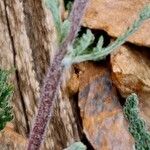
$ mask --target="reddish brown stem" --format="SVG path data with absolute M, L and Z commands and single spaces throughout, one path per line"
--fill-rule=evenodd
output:
M 65 41 L 61 45 L 59 50 L 55 57 L 53 62 L 51 66 L 48 70 L 48 72 L 45 79 L 40 98 L 40 104 L 38 110 L 32 130 L 30 134 L 29 142 L 27 148 L 27 150 L 39 150 L 40 148 L 41 142 L 42 144 L 43 139 L 47 124 L 51 117 L 52 111 L 53 102 L 54 102 L 56 94 L 57 94 L 57 89 L 60 82 L 61 76 L 62 70 L 63 72 L 63 67 L 61 64 L 62 60 L 64 57 L 67 51 L 68 46 L 73 43 L 78 31 L 82 17 L 83 16 L 86 5 L 88 2 L 88 0 L 75 0 L 73 8 L 70 17 L 71 22 L 71 26 L 70 31 Z

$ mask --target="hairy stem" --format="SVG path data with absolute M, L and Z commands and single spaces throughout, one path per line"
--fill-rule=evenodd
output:
M 73 9 L 70 16 L 71 24 L 70 32 L 69 33 L 66 39 L 62 44 L 59 49 L 58 53 L 56 54 L 53 62 L 51 66 L 48 70 L 48 72 L 44 81 L 44 86 L 43 86 L 40 98 L 40 104 L 38 110 L 32 130 L 30 134 L 29 142 L 27 148 L 27 150 L 36 150 L 40 149 L 40 146 L 43 140 L 44 135 L 49 119 L 51 118 L 53 103 L 55 99 L 57 92 L 58 86 L 60 82 L 61 76 L 62 70 L 63 72 L 63 67 L 61 64 L 62 60 L 64 57 L 67 51 L 68 46 L 73 43 L 78 31 L 82 17 L 83 16 L 86 5 L 88 2 L 88 0 L 75 0 L 74 4 Z

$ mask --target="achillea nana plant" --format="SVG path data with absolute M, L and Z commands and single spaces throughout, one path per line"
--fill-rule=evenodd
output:
M 0 130 L 4 129 L 5 126 L 7 122 L 11 121 L 13 117 L 12 114 L 12 107 L 10 105 L 10 100 L 12 96 L 13 92 L 13 86 L 10 84 L 9 84 L 7 80 L 9 75 L 9 71 L 1 70 L 0 68 Z
M 75 0 L 71 10 L 70 15 L 66 20 L 62 21 L 61 16 L 59 10 L 59 0 L 46 0 L 46 4 L 52 13 L 55 25 L 57 32 L 57 39 L 58 49 L 54 59 L 51 65 L 48 70 L 47 74 L 44 80 L 44 84 L 41 93 L 40 98 L 40 102 L 38 110 L 32 130 L 30 136 L 27 150 L 36 150 L 40 149 L 40 146 L 43 140 L 43 139 L 47 124 L 51 117 L 53 108 L 53 104 L 55 101 L 56 95 L 58 91 L 58 87 L 61 81 L 61 75 L 65 66 L 70 66 L 71 64 L 89 60 L 98 61 L 105 58 L 109 54 L 119 46 L 123 44 L 129 36 L 135 32 L 146 19 L 150 18 L 150 6 L 146 6 L 140 14 L 139 17 L 127 31 L 123 35 L 116 39 L 116 41 L 107 47 L 103 49 L 103 37 L 100 37 L 96 47 L 90 48 L 89 47 L 92 43 L 94 41 L 94 37 L 90 30 L 80 38 L 76 37 L 79 30 L 82 17 L 89 0 Z
M 126 100 L 126 102 L 124 108 L 124 112 L 125 116 L 127 119 L 129 123 L 129 130 L 133 137 L 134 137 L 135 141 L 135 149 L 138 150 L 150 150 L 150 134 L 147 129 L 146 125 L 143 119 L 141 119 L 139 115 L 138 102 L 139 104 L 138 98 L 136 94 L 131 94 Z

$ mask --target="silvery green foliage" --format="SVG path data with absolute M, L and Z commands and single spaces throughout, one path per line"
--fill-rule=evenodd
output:
M 68 65 L 73 64 L 75 60 L 75 58 L 78 58 L 78 56 L 87 54 L 88 52 L 90 53 L 89 49 L 87 48 L 91 45 L 89 44 L 92 44 L 95 38 L 91 31 L 90 30 L 86 30 L 88 31 L 84 34 L 83 35 L 81 38 L 77 38 L 74 44 L 68 48 L 68 53 L 64 59 L 63 60 L 63 64 Z M 76 62 L 77 64 L 77 61 Z
M 1 130 L 5 127 L 6 123 L 12 120 L 13 118 L 12 111 L 12 107 L 10 105 L 10 98 L 12 97 L 13 91 L 13 86 L 7 82 L 8 78 L 8 77 L 10 73 L 9 71 L 3 70 L 0 69 L 0 130 Z
M 67 19 L 64 21 L 62 21 L 60 12 L 59 7 L 60 9 L 59 4 L 59 0 L 45 0 L 45 5 L 46 3 L 47 8 L 49 8 L 52 14 L 54 22 L 57 32 L 57 37 L 59 42 L 62 43 L 65 38 L 68 34 L 70 26 L 70 23 L 68 19 Z
M 150 17 L 150 4 L 148 5 L 142 10 L 140 14 L 140 18 L 143 20 L 149 19 Z
M 70 26 L 70 22 L 67 18 L 62 24 L 61 31 L 61 37 L 60 41 L 62 42 L 68 34 Z
M 69 147 L 63 150 L 86 150 L 87 149 L 85 145 L 81 142 L 76 142 L 74 143 Z
M 66 9 L 67 9 L 70 13 L 72 8 L 73 2 L 75 0 L 64 0 L 64 4 Z
M 123 44 L 124 44 L 128 37 L 138 30 L 142 23 L 146 20 L 150 18 L 150 5 L 147 5 L 141 12 L 139 15 L 138 19 L 135 21 L 134 22 L 132 26 L 128 28 L 126 32 L 115 40 L 114 42 L 106 47 L 103 47 L 103 37 L 101 36 L 96 47 L 92 48 L 90 46 L 90 50 L 88 46 L 89 46 L 92 44 L 93 40 L 90 40 L 94 37 L 92 33 L 88 30 L 87 29 L 87 33 L 82 36 L 82 37 L 76 40 L 78 41 L 74 43 L 79 43 L 78 45 L 76 44 L 71 47 L 71 50 L 69 50 L 67 55 L 64 59 L 63 61 L 63 65 L 70 65 L 75 63 L 79 63 L 85 61 L 91 60 L 96 61 L 102 60 L 103 59 L 114 50 Z M 85 46 L 85 47 L 83 46 L 84 44 Z
M 131 94 L 128 98 L 127 96 L 126 102 L 124 108 L 124 114 L 129 123 L 129 130 L 133 137 L 134 137 L 135 143 L 135 149 L 138 150 L 150 150 L 150 133 L 148 131 L 144 120 L 140 118 L 139 113 L 139 111 L 138 106 L 139 102 L 138 98 L 136 94 Z

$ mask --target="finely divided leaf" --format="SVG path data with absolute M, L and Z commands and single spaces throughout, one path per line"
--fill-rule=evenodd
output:
M 76 55 L 79 55 L 85 53 L 85 49 L 86 51 L 88 47 L 93 43 L 94 39 L 95 39 L 93 34 L 92 34 L 91 30 L 88 29 L 86 33 L 84 34 L 83 35 L 81 38 L 77 39 L 73 47 L 74 47 L 74 50 L 73 50 Z
M 139 103 L 138 98 L 136 94 L 131 94 L 128 98 L 127 96 L 126 102 L 124 108 L 124 114 L 129 123 L 129 130 L 132 135 L 134 138 L 135 142 L 135 146 L 136 150 L 149 150 L 150 148 L 150 133 L 148 132 L 146 124 L 144 120 L 140 118 L 139 114 L 138 103 Z
M 150 17 L 150 4 L 148 4 L 148 5 L 144 7 L 145 8 L 141 11 L 140 15 L 140 18 L 143 20 L 149 19 Z
M 76 142 L 74 143 L 69 147 L 63 150 L 86 150 L 87 149 L 85 145 L 81 142 Z
M 46 5 L 50 10 L 52 14 L 55 25 L 57 32 L 57 38 L 60 43 L 61 43 L 63 42 L 65 38 L 68 34 L 70 27 L 70 21 L 67 19 L 63 22 L 61 18 L 61 16 L 59 6 L 59 0 L 45 0 Z
M 45 5 L 46 3 L 47 8 L 49 8 L 52 14 L 54 21 L 56 29 L 59 35 L 61 32 L 61 28 L 62 24 L 60 15 L 59 6 L 59 0 L 45 0 Z
M 66 34 L 67 36 L 70 30 L 70 24 L 71 24 L 69 20 L 68 19 L 66 20 L 62 23 L 61 32 L 61 38 L 60 42 L 63 42 L 66 36 Z
M 90 30 L 81 38 L 77 39 L 75 47 L 73 47 L 73 52 L 69 53 L 69 55 L 67 55 L 67 60 L 71 60 L 71 63 L 79 63 L 85 61 L 91 60 L 96 61 L 102 60 L 103 59 L 113 51 L 123 44 L 124 44 L 128 37 L 133 34 L 133 33 L 137 31 L 137 29 L 141 26 L 144 21 L 150 18 L 150 4 L 149 4 L 141 11 L 137 20 L 135 20 L 131 27 L 128 28 L 126 32 L 119 37 L 112 43 L 106 47 L 102 47 L 103 43 L 103 37 L 100 37 L 100 38 L 96 47 L 89 49 L 88 50 L 89 43 L 92 44 L 92 40 L 90 40 L 95 38 L 91 38 L 92 32 L 91 34 Z
M 92 44 L 94 40 L 94 36 L 90 30 L 86 30 L 88 31 L 84 34 L 83 35 L 82 37 L 76 39 L 75 44 L 74 42 L 73 48 L 71 45 L 69 49 L 68 48 L 68 53 L 65 57 L 62 62 L 63 64 L 63 65 L 67 66 L 72 64 L 72 62 L 73 64 L 76 58 L 77 57 L 81 55 L 86 55 L 84 54 L 89 53 L 89 51 L 88 47 Z
M 8 71 L 4 71 L 0 69 L 0 130 L 2 130 L 5 126 L 7 122 L 11 121 L 13 117 L 12 114 L 12 107 L 10 106 L 10 102 L 9 102 L 11 97 L 13 93 L 13 86 L 8 83 L 7 80 L 9 73 Z

